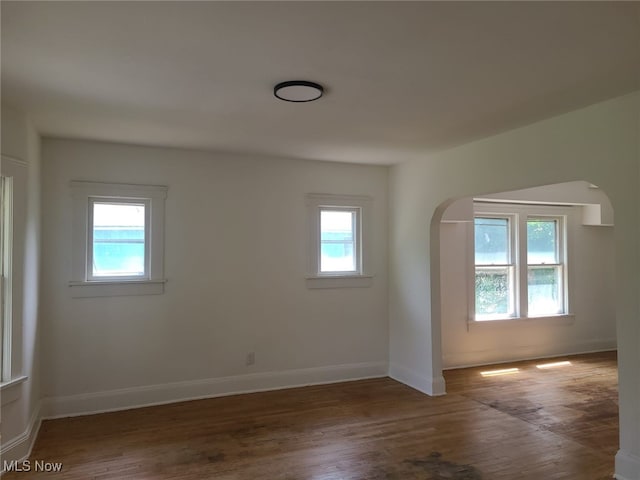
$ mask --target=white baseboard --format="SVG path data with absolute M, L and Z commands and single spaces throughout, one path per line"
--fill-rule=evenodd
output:
M 634 455 L 620 450 L 616 453 L 615 464 L 615 478 L 618 480 L 640 480 L 640 457 Z
M 0 474 L 4 473 L 5 462 L 10 462 L 15 461 L 20 462 L 28 458 L 31 452 L 39 431 L 42 422 L 41 409 L 41 403 L 40 401 L 32 413 L 27 428 L 24 432 L 0 446 L 0 458 L 2 462 L 0 465 Z
M 617 349 L 617 342 L 615 338 L 608 340 L 602 340 L 583 342 L 577 344 L 552 347 L 547 345 L 543 346 L 512 347 L 498 350 L 494 349 L 486 351 L 448 353 L 443 355 L 444 370 L 480 366 L 510 362 L 530 360 L 555 357 L 612 351 Z
M 388 368 L 386 361 L 343 365 L 241 375 L 156 385 L 152 385 L 66 396 L 45 398 L 43 408 L 43 418 L 58 418 L 93 414 L 214 397 L 331 383 L 350 381 L 368 378 L 386 377 Z
M 436 378 L 432 378 L 425 376 L 420 373 L 405 366 L 394 363 L 389 366 L 389 376 L 394 379 L 415 389 L 430 396 L 438 396 L 447 394 L 446 393 L 444 377 L 440 376 Z

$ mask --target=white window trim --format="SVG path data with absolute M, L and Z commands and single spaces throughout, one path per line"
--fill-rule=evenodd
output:
M 348 212 L 352 214 L 353 226 L 352 224 L 353 243 L 355 266 L 354 270 L 336 271 L 321 271 L 321 251 L 322 241 L 318 232 L 318 237 L 317 260 L 318 270 L 317 275 L 320 277 L 327 277 L 338 276 L 342 277 L 349 276 L 360 276 L 362 273 L 362 251 L 361 236 L 362 230 L 361 226 L 362 222 L 362 209 L 358 207 L 332 206 L 321 205 L 319 208 L 319 232 L 321 228 L 321 217 L 323 212 Z
M 28 376 L 19 376 L 13 378 L 10 380 L 0 383 L 0 404 L 3 406 L 16 400 L 21 397 L 21 385 L 28 380 Z
M 371 272 L 371 210 L 372 198 L 367 196 L 353 195 L 313 194 L 306 194 L 306 200 L 308 227 L 308 255 L 306 283 L 308 288 L 335 288 L 368 287 L 372 285 L 373 274 Z M 351 210 L 357 212 L 356 243 L 357 241 L 357 271 L 341 272 L 320 272 L 320 213 L 323 208 Z
M 503 324 L 516 321 L 515 325 L 533 321 L 558 321 L 558 324 L 567 322 L 572 323 L 576 318 L 570 311 L 571 303 L 570 299 L 569 276 L 570 265 L 567 236 L 567 231 L 570 217 L 573 213 L 573 207 L 569 206 L 481 201 L 475 200 L 474 205 L 474 218 L 478 216 L 514 218 L 512 228 L 516 229 L 510 240 L 512 244 L 512 260 L 516 266 L 515 292 L 516 312 L 514 317 L 498 316 L 491 318 L 476 319 L 475 308 L 475 253 L 473 228 L 469 229 L 469 235 L 467 243 L 469 249 L 468 256 L 471 266 L 468 288 L 469 295 L 468 302 L 469 309 L 468 322 L 473 325 L 494 324 Z M 558 233 L 559 253 L 559 259 L 563 265 L 563 283 L 562 288 L 564 312 L 557 314 L 546 314 L 535 316 L 528 316 L 527 285 L 527 271 L 528 267 L 526 238 L 527 218 L 550 218 L 560 220 L 560 227 Z
M 28 378 L 22 374 L 23 362 L 23 348 L 22 344 L 23 318 L 24 313 L 21 307 L 24 293 L 22 286 L 15 283 L 16 276 L 16 269 L 21 270 L 25 253 L 18 245 L 24 245 L 25 237 L 25 227 L 24 216 L 27 206 L 28 164 L 23 160 L 2 154 L 0 163 L 2 175 L 10 179 L 12 192 L 11 201 L 11 207 L 8 212 L 12 226 L 8 247 L 10 254 L 6 259 L 10 273 L 11 281 L 5 300 L 6 317 L 5 330 L 3 338 L 4 344 L 2 350 L 2 374 L 0 378 L 0 394 L 2 406 L 21 397 L 22 388 L 19 386 Z
M 524 302 L 523 307 L 525 309 L 524 314 L 527 318 L 550 317 L 548 316 L 566 315 L 568 311 L 568 271 L 566 259 L 567 255 L 567 244 L 566 237 L 568 213 L 563 214 L 559 214 L 561 209 L 559 207 L 555 212 L 535 214 L 527 214 L 524 222 L 524 233 L 526 236 L 526 222 L 531 219 L 536 220 L 558 220 L 557 243 L 558 251 L 556 252 L 558 259 L 558 263 L 546 265 L 553 266 L 558 266 L 562 267 L 562 281 L 560 294 L 562 299 L 562 312 L 554 314 L 550 314 L 530 315 L 528 309 L 528 302 Z M 525 250 L 524 262 L 521 267 L 528 272 L 529 266 L 539 266 L 544 264 L 529 264 L 527 255 Z
M 13 375 L 11 366 L 12 362 L 13 324 L 14 323 L 13 314 L 13 247 L 14 226 L 13 217 L 13 177 L 9 176 L 3 176 L 4 182 L 4 190 L 0 190 L 0 194 L 3 195 L 1 208 L 5 210 L 0 218 L 3 218 L 6 223 L 2 227 L 9 227 L 0 229 L 4 246 L 4 251 L 0 250 L 0 254 L 4 257 L 2 261 L 6 274 L 0 282 L 2 300 L 1 304 L 2 312 L 2 344 L 0 350 L 1 359 L 0 384 L 10 381 Z
M 150 249 L 150 242 L 148 240 L 151 234 L 151 199 L 106 198 L 91 196 L 89 200 L 88 214 L 87 247 L 86 277 L 88 281 L 94 281 L 120 283 L 124 281 L 130 281 L 149 280 L 149 274 L 151 266 Z M 145 209 L 144 214 L 144 239 L 144 275 L 132 276 L 96 276 L 93 272 L 93 249 L 89 247 L 93 245 L 94 237 L 93 222 L 94 208 L 96 203 L 104 203 L 124 205 L 129 204 L 143 205 Z
M 72 297 L 88 297 L 161 294 L 164 290 L 164 231 L 165 203 L 168 188 L 163 186 L 105 183 L 99 182 L 71 181 L 73 207 L 72 246 L 72 278 L 69 284 Z M 112 201 L 116 203 L 124 203 L 128 201 L 141 202 L 149 206 L 145 210 L 145 234 L 148 230 L 148 235 L 145 239 L 145 248 L 149 249 L 146 256 L 146 275 L 141 278 L 125 277 L 121 279 L 110 277 L 96 279 L 91 277 L 89 269 L 90 208 L 94 200 Z
M 473 300 L 473 314 L 471 318 L 478 322 L 501 320 L 509 320 L 518 317 L 520 298 L 518 267 L 518 251 L 517 247 L 518 227 L 518 214 L 511 212 L 510 213 L 502 212 L 503 213 L 483 211 L 474 214 L 474 218 L 479 217 L 485 218 L 508 219 L 508 234 L 509 254 L 508 263 L 504 264 L 488 265 L 482 265 L 490 268 L 492 266 L 513 269 L 513 286 L 514 293 L 512 298 L 514 315 L 505 314 L 501 315 L 488 316 L 480 320 L 475 316 L 475 294 Z M 473 252 L 474 264 L 474 281 L 472 287 L 475 293 L 475 277 L 477 266 L 475 263 L 475 247 Z M 472 235 L 472 247 L 475 239 Z

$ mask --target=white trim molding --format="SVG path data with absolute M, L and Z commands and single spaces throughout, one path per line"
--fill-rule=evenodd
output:
M 387 362 L 370 362 L 290 370 L 279 372 L 269 372 L 231 376 L 136 387 L 58 397 L 49 397 L 44 400 L 44 418 L 55 418 L 86 415 L 114 411 L 200 399 L 323 384 L 343 382 L 371 378 L 387 377 Z
M 389 366 L 389 377 L 397 381 L 417 390 L 430 396 L 441 396 L 446 394 L 446 387 L 444 377 L 441 375 L 435 378 L 432 378 L 425 376 L 418 372 L 405 366 L 394 363 Z
M 5 462 L 10 462 L 15 461 L 20 462 L 27 459 L 30 455 L 36 439 L 42 422 L 41 407 L 40 401 L 31 415 L 27 428 L 24 432 L 0 446 L 0 459 L 2 459 L 2 464 L 0 464 L 0 474 L 4 473 L 4 466 Z
M 5 268 L 4 297 L 3 334 L 0 364 L 0 379 L 7 383 L 11 383 L 22 375 L 23 351 L 22 337 L 23 333 L 23 315 L 22 308 L 24 292 L 24 286 L 19 279 L 23 277 L 25 254 L 24 249 L 19 246 L 25 243 L 26 227 L 28 171 L 28 163 L 20 159 L 2 155 L 0 174 L 5 180 L 11 194 L 6 198 L 2 200 L 6 215 L 5 220 L 10 227 L 2 234 L 6 235 Z M 16 385 L 7 389 L 3 393 L 2 403 L 6 404 L 19 398 L 22 392 L 22 388 Z
M 355 275 L 351 276 L 342 276 L 320 277 L 306 277 L 306 284 L 308 288 L 363 288 L 370 287 L 373 282 L 373 276 L 369 275 Z
M 443 355 L 444 370 L 497 364 L 548 358 L 612 351 L 617 350 L 617 342 L 616 338 L 598 340 L 576 341 L 569 344 L 551 346 L 546 344 L 530 345 L 513 345 L 499 350 L 491 349 L 462 352 L 453 352 Z M 518 322 L 517 319 L 504 322 Z
M 69 285 L 72 297 L 87 297 L 160 294 L 164 293 L 164 235 L 165 203 L 168 187 L 151 185 L 118 184 L 84 181 L 70 181 L 73 205 L 72 230 L 72 277 Z M 91 258 L 90 244 L 91 244 L 90 220 L 92 213 L 92 205 L 95 200 L 111 201 L 115 203 L 143 202 L 145 206 L 145 261 L 144 276 L 138 279 L 127 277 L 106 277 L 102 279 L 94 278 L 89 267 Z
M 12 379 L 6 382 L 0 383 L 0 404 L 3 406 L 16 400 L 21 397 L 21 386 L 24 382 L 28 380 L 28 376 L 20 376 Z
M 17 166 L 24 167 L 28 167 L 28 162 L 22 159 L 2 154 L 1 157 L 2 162 L 6 162 L 11 163 Z
M 371 287 L 373 278 L 372 267 L 372 206 L 373 200 L 370 196 L 356 195 L 343 195 L 310 193 L 305 195 L 307 214 L 308 235 L 307 256 L 307 273 L 305 281 L 307 288 L 362 288 Z M 320 221 L 322 209 L 343 209 L 356 211 L 356 224 L 354 230 L 356 241 L 354 252 L 356 256 L 356 269 L 352 272 L 320 272 Z
M 614 478 L 618 480 L 640 480 L 640 457 L 623 451 L 624 450 L 619 450 L 616 455 L 615 460 L 615 473 Z
M 75 298 L 81 298 L 111 296 L 153 295 L 163 294 L 166 280 L 148 281 L 150 280 L 144 280 L 140 281 L 104 282 L 99 281 L 85 282 L 69 282 L 69 286 L 73 288 L 72 296 Z

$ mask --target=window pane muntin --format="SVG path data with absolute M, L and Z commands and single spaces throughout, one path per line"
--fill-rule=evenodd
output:
M 527 270 L 528 316 L 554 315 L 564 313 L 563 269 L 561 265 L 550 266 L 546 265 L 544 266 L 529 266 Z
M 109 199 L 90 199 L 89 254 L 90 252 L 89 278 L 97 279 L 120 278 L 146 278 L 148 274 L 148 244 L 145 239 L 148 239 L 149 203 L 145 200 Z
M 358 232 L 359 208 L 320 207 L 320 226 L 319 273 L 358 273 L 360 269 L 359 260 Z
M 476 216 L 474 219 L 474 243 L 475 265 L 507 265 L 512 263 L 512 254 L 511 249 L 512 245 L 511 232 L 511 217 L 506 217 Z
M 560 263 L 560 252 L 559 248 L 560 238 L 560 220 L 557 218 L 529 217 L 527 220 L 527 262 L 529 265 L 552 264 L 556 264 Z

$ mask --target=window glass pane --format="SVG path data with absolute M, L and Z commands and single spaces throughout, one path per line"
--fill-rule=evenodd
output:
M 352 272 L 357 270 L 356 258 L 355 227 L 356 212 L 352 211 L 328 210 L 321 210 L 320 215 L 320 272 Z
M 527 256 L 529 264 L 558 263 L 557 248 L 557 242 L 558 236 L 557 234 L 558 224 L 557 220 L 544 220 L 536 219 L 527 221 Z
M 528 312 L 530 316 L 549 314 L 557 314 L 563 312 L 563 304 L 561 288 L 560 289 L 562 272 L 560 266 L 552 267 L 528 267 Z
M 352 241 L 354 236 L 353 227 L 353 218 L 354 212 L 348 211 L 335 211 L 323 210 L 321 213 L 321 239 L 324 241 L 338 240 L 336 241 Z
M 94 202 L 93 207 L 93 276 L 143 276 L 145 272 L 145 204 L 117 203 L 104 203 Z
M 513 267 L 480 267 L 476 269 L 475 279 L 476 311 L 476 318 L 481 321 L 483 316 L 514 316 L 513 285 Z
M 475 217 L 475 261 L 476 265 L 506 264 L 510 263 L 509 228 L 509 218 L 491 218 Z

